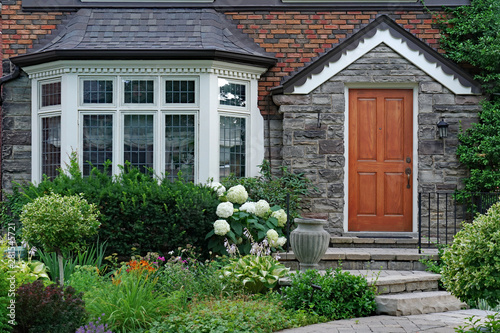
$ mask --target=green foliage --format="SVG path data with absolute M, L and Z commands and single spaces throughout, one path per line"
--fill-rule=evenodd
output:
M 444 36 L 440 40 L 441 46 L 447 53 L 444 55 L 458 63 L 472 64 L 477 70 L 476 80 L 478 78 L 489 93 L 500 92 L 500 87 L 497 85 L 500 80 L 500 40 L 498 32 L 500 31 L 500 2 L 497 0 L 473 0 L 470 5 L 460 7 L 450 11 L 452 15 L 448 20 L 444 22 L 443 29 Z
M 85 199 L 75 195 L 69 196 L 62 196 L 58 194 L 52 193 L 47 195 L 37 198 L 23 207 L 23 211 L 20 218 L 23 226 L 23 238 L 29 242 L 42 244 L 45 249 L 53 249 L 60 253 L 64 251 L 71 251 L 80 248 L 82 240 L 95 234 L 100 224 L 98 220 L 98 211 L 95 205 L 88 203 Z
M 71 252 L 63 253 L 63 257 L 67 259 L 63 263 L 64 276 L 68 278 L 72 275 L 77 266 L 93 266 L 99 270 L 103 270 L 106 268 L 103 262 L 104 257 L 107 245 L 106 242 L 99 242 L 98 242 L 89 247 L 82 248 L 75 253 Z M 39 255 L 41 260 L 48 269 L 50 277 L 55 282 L 59 276 L 59 268 L 57 254 L 54 252 L 49 252 L 39 251 Z
M 27 333 L 44 333 L 48 332 L 67 333 L 73 333 L 86 320 L 85 303 L 81 298 L 81 294 L 76 294 L 74 289 L 70 287 L 63 288 L 58 285 L 54 284 L 45 287 L 43 283 L 39 280 L 32 283 L 24 284 L 17 290 L 16 297 L 16 319 L 17 323 L 16 328 L 18 332 Z
M 261 176 L 253 178 L 238 178 L 233 175 L 222 180 L 221 183 L 227 188 L 237 185 L 242 185 L 247 189 L 250 201 L 266 200 L 272 206 L 277 206 L 286 207 L 286 200 L 287 194 L 290 194 L 289 209 L 290 216 L 293 218 L 298 217 L 301 209 L 301 201 L 303 196 L 308 195 L 312 188 L 311 181 L 302 174 L 296 174 L 288 170 L 287 167 L 281 167 L 281 176 L 277 176 L 273 175 L 269 161 L 264 160 L 260 168 Z
M 500 100 L 496 99 L 491 101 L 483 101 L 483 109 L 479 114 L 479 123 L 474 124 L 471 128 L 459 134 L 460 144 L 457 149 L 460 162 L 466 166 L 470 171 L 470 176 L 464 180 L 465 186 L 457 198 L 462 201 L 467 198 L 467 192 L 498 192 L 500 187 Z
M 18 206 L 22 203 L 27 203 L 38 197 L 51 192 L 66 195 L 82 194 L 83 198 L 97 207 L 101 213 L 100 219 L 99 238 L 108 241 L 107 254 L 115 253 L 128 254 L 132 245 L 141 253 L 157 251 L 164 253 L 189 243 L 206 250 L 208 241 L 204 239 L 216 218 L 215 212 L 218 202 L 216 195 L 212 189 L 180 181 L 171 182 L 167 179 L 159 179 L 150 174 L 143 174 L 136 168 L 130 166 L 121 168 L 121 173 L 115 177 L 108 175 L 107 170 L 101 171 L 94 167 L 89 177 L 82 177 L 76 156 L 73 156 L 67 171 L 61 173 L 53 180 L 45 179 L 39 184 L 17 185 L 12 195 L 8 196 L 6 204 L 9 211 L 13 213 L 12 219 L 18 217 Z
M 366 279 L 362 276 L 355 276 L 338 268 L 334 271 L 331 269 L 327 270 L 325 274 L 321 275 L 317 270 L 309 270 L 292 275 L 291 281 L 291 285 L 283 289 L 283 298 L 284 306 L 289 309 L 302 310 L 318 315 L 327 317 L 330 320 L 345 319 L 350 318 L 367 316 L 373 313 L 376 309 L 375 296 L 375 287 L 369 287 Z
M 480 318 L 477 318 L 474 316 L 467 318 L 468 322 L 464 326 L 460 326 L 454 329 L 456 333 L 495 333 L 500 332 L 500 313 L 496 313 L 491 315 L 487 315 L 486 319 L 483 324 Z
M 458 232 L 451 247 L 445 252 L 443 257 L 444 265 L 442 271 L 442 279 L 446 289 L 463 301 L 472 304 L 476 303 L 479 299 L 483 299 L 492 306 L 496 306 L 500 301 L 500 252 L 500 203 L 496 203 L 483 215 L 478 215 L 472 224 L 465 224 L 462 230 Z
M 73 273 L 68 280 L 68 285 L 72 286 L 77 292 L 81 292 L 85 295 L 94 291 L 100 287 L 105 281 L 104 277 L 100 275 L 97 268 L 93 266 L 82 266 L 76 265 Z
M 87 306 L 87 310 L 93 319 L 100 317 L 103 324 L 108 324 L 110 330 L 114 332 L 130 332 L 140 329 L 148 328 L 152 322 L 160 320 L 163 315 L 168 312 L 171 307 L 166 297 L 155 289 L 156 280 L 152 279 L 148 274 L 143 274 L 129 273 L 123 268 L 116 275 L 112 282 L 107 281 L 94 290 L 85 294 L 85 299 Z
M 288 274 L 289 269 L 272 257 L 268 256 L 247 255 L 243 257 L 231 259 L 229 264 L 222 268 L 222 272 L 223 276 L 233 281 L 238 282 L 249 292 L 253 294 L 269 291 L 275 288 L 280 278 L 284 277 Z
M 255 332 L 253 333 L 268 332 L 273 332 L 288 328 L 303 326 L 316 323 L 321 319 L 316 316 L 312 316 L 301 311 L 288 311 L 283 308 L 279 302 L 271 298 L 263 299 L 251 299 L 244 297 L 232 298 L 213 300 L 205 300 L 191 305 L 188 311 L 172 314 L 168 316 L 162 321 L 154 323 L 148 333 L 194 333 L 211 332 L 223 333 L 227 332 L 240 333 Z

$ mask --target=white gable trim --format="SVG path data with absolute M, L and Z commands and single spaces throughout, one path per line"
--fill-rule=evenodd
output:
M 384 30 L 377 30 L 374 36 L 361 40 L 355 49 L 345 51 L 339 59 L 328 64 L 324 68 L 320 73 L 309 76 L 303 85 L 294 87 L 292 94 L 308 94 L 344 69 L 382 43 L 384 43 L 403 57 L 447 88 L 455 94 L 462 95 L 467 95 L 474 94 L 471 87 L 467 87 L 462 85 L 456 76 L 445 73 L 439 64 L 428 61 L 422 52 L 411 49 L 406 42 L 401 38 L 395 38 L 390 32 L 388 28 Z

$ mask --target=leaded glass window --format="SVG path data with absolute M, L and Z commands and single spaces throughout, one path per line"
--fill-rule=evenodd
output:
M 154 144 L 154 115 L 135 115 L 124 115 L 124 161 L 129 161 L 133 167 L 134 166 L 138 167 L 142 172 L 146 172 L 146 168 L 153 168 Z
M 108 104 L 113 103 L 113 81 L 109 80 L 83 80 L 83 103 L 88 104 Z
M 194 181 L 195 165 L 195 119 L 194 115 L 165 115 L 165 171 L 168 173 L 167 178 L 171 180 L 176 179 L 179 172 L 181 172 L 184 179 L 188 181 Z
M 61 83 L 60 81 L 58 82 L 46 83 L 41 85 L 41 106 L 43 107 L 59 105 L 61 104 Z
M 83 115 L 83 147 L 82 151 L 83 161 L 83 175 L 89 176 L 93 166 L 102 171 L 104 170 L 104 163 L 108 160 L 112 161 L 113 157 L 112 151 L 113 149 L 113 116 L 108 114 L 109 115 Z M 107 173 L 111 173 L 110 168 Z
M 154 80 L 124 80 L 124 103 L 137 104 L 150 104 L 154 103 Z
M 222 178 L 233 174 L 237 177 L 245 177 L 246 126 L 246 119 L 242 118 L 226 116 L 220 116 L 220 177 Z
M 244 107 L 246 106 L 246 85 L 242 84 L 233 83 L 228 81 L 224 79 L 219 79 L 219 101 L 221 105 Z
M 41 153 L 42 161 L 42 174 L 44 174 L 51 178 L 55 178 L 58 174 L 57 170 L 61 165 L 61 116 L 55 116 L 53 117 L 46 117 L 42 118 L 42 149 Z
M 184 104 L 195 103 L 195 80 L 166 80 L 165 83 L 165 103 L 177 103 Z

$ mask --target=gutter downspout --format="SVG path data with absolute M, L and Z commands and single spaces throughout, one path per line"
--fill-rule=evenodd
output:
M 15 79 L 19 77 L 20 73 L 20 68 L 16 65 L 14 65 L 14 71 L 11 73 L 7 75 L 0 78 L 0 126 L 1 128 L 2 121 L 2 111 L 1 107 L 3 104 L 2 92 L 3 84 Z M 0 201 L 2 201 L 2 170 L 0 167 Z M 1 159 L 2 143 L 2 136 L 0 135 L 0 166 L 1 168 L 2 157 Z M 0 134 L 2 133 L 1 129 L 0 127 Z
M 0 93 L 2 90 L 2 88 L 3 84 L 15 79 L 20 76 L 20 68 L 16 65 L 14 65 L 14 71 L 10 74 L 7 75 L 0 78 Z M 3 99 L 1 94 L 0 95 L 0 106 L 4 105 L 3 104 Z

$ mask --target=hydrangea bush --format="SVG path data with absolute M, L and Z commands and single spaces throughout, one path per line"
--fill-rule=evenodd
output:
M 217 208 L 216 213 L 219 219 L 213 223 L 214 229 L 208 233 L 206 237 L 209 241 L 208 247 L 215 254 L 227 254 L 227 250 L 224 245 L 225 241 L 237 247 L 240 254 L 245 255 L 251 253 L 252 241 L 260 242 L 266 239 L 274 252 L 285 245 L 287 240 L 283 235 L 283 229 L 286 225 L 287 221 L 287 215 L 283 209 L 278 205 L 271 207 L 268 202 L 264 200 L 260 200 L 256 202 L 249 201 L 248 193 L 243 185 L 239 185 L 233 186 L 227 190 L 219 183 L 214 182 L 209 185 L 218 193 L 220 202 Z

